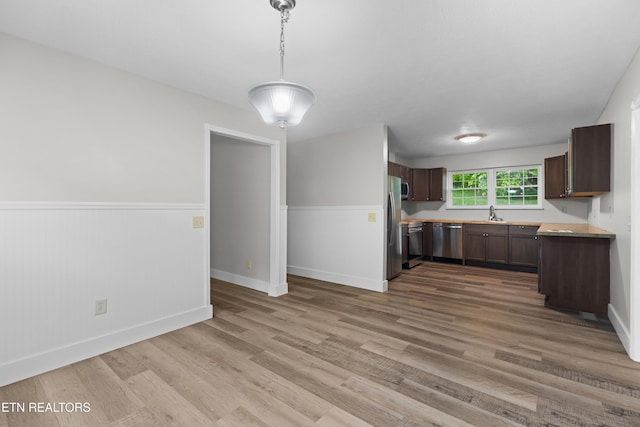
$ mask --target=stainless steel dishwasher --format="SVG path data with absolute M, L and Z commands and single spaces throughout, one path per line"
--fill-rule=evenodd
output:
M 408 262 L 408 267 L 412 268 L 420 264 L 423 256 L 423 226 L 422 222 L 413 222 L 408 224 L 409 247 Z
M 456 259 L 463 259 L 462 236 L 462 224 L 456 223 L 433 223 L 433 241 L 433 256 L 436 257 Z

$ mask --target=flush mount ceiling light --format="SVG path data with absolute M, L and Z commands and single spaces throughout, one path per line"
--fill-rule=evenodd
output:
M 469 134 L 464 134 L 456 136 L 453 138 L 465 144 L 471 144 L 479 141 L 485 137 L 486 137 L 486 134 L 482 133 L 467 133 Z
M 287 126 L 291 126 L 299 124 L 305 114 L 314 103 L 316 98 L 312 90 L 302 85 L 284 80 L 284 57 L 285 53 L 284 36 L 284 26 L 288 21 L 290 12 L 296 5 L 296 0 L 270 0 L 271 6 L 280 12 L 281 18 L 280 51 L 280 80 L 263 83 L 252 88 L 248 94 L 249 100 L 259 113 L 264 121 L 269 124 L 278 126 L 283 129 Z

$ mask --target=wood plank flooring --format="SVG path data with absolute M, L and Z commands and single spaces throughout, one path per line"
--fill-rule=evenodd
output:
M 388 293 L 376 293 L 295 276 L 289 277 L 289 295 L 276 298 L 223 282 L 211 282 L 216 318 L 1 388 L 0 402 L 90 402 L 90 413 L 40 413 L 0 412 L 0 426 L 390 426 L 640 426 L 640 364 L 630 361 L 607 319 L 583 320 L 578 314 L 544 308 L 542 296 L 537 294 L 537 275 L 448 264 L 424 263 L 390 282 Z

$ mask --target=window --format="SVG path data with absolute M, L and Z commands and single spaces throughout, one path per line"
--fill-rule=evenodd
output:
M 448 208 L 461 209 L 487 208 L 491 205 L 504 209 L 532 209 L 541 208 L 540 189 L 539 185 L 542 181 L 541 165 L 528 166 L 488 169 L 464 171 L 453 171 L 448 174 Z
M 450 188 L 452 188 L 452 193 L 451 198 L 454 206 L 488 206 L 488 173 L 485 171 L 475 171 L 467 173 L 452 173 L 451 178 L 452 182 Z
M 497 170 L 495 182 L 496 186 L 496 206 L 534 206 L 538 205 L 538 183 L 539 167 L 528 167 L 524 168 Z

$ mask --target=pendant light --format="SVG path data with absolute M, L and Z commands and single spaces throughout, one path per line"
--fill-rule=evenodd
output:
M 283 129 L 287 126 L 291 126 L 299 124 L 305 114 L 314 103 L 316 98 L 312 90 L 305 86 L 284 80 L 284 26 L 288 21 L 290 12 L 296 5 L 296 0 L 270 0 L 271 6 L 280 12 L 281 18 L 280 51 L 280 80 L 263 83 L 252 88 L 248 94 L 250 102 L 260 114 L 265 122 L 271 125 L 276 125 Z

